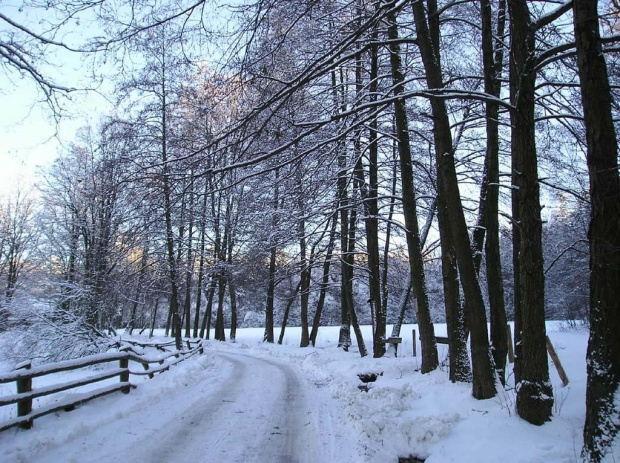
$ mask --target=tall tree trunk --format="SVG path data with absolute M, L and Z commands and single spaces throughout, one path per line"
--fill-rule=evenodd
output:
M 307 249 L 305 232 L 305 200 L 303 188 L 303 181 L 302 168 L 300 164 L 297 170 L 298 175 L 297 184 L 298 207 L 300 216 L 298 220 L 298 234 L 300 250 L 300 289 L 301 293 L 300 300 L 300 310 L 301 334 L 300 347 L 307 347 L 310 342 L 309 336 L 308 315 L 309 293 L 310 290 L 311 270 L 307 257 Z
M 472 395 L 478 399 L 488 399 L 496 394 L 491 355 L 489 345 L 484 301 L 475 270 L 468 232 L 462 206 L 456 170 L 450 125 L 445 100 L 438 98 L 432 98 L 431 103 L 433 117 L 435 152 L 440 190 L 439 194 L 444 198 L 460 277 L 466 301 L 468 327 L 471 331 L 471 344 L 473 375 Z M 439 21 L 435 5 L 431 4 L 428 9 L 435 12 L 428 19 L 422 2 L 413 2 L 413 10 L 419 46 L 425 70 L 427 84 L 430 89 L 442 89 L 443 85 L 438 43 L 439 39 L 438 25 Z
M 202 297 L 204 273 L 206 237 L 206 224 L 207 202 L 208 194 L 207 196 L 209 182 L 205 182 L 205 188 L 203 194 L 203 198 L 201 215 L 200 246 L 197 286 L 196 289 L 196 300 L 194 321 L 193 334 L 194 338 L 198 337 L 198 330 L 199 326 Z
M 452 382 L 469 382 L 472 378 L 469 357 L 467 350 L 467 336 L 465 326 L 465 319 L 464 306 L 461 302 L 459 284 L 457 257 L 453 243 L 451 226 L 446 206 L 441 193 L 441 185 L 439 185 L 438 200 L 438 217 L 441 246 L 442 278 L 443 283 L 447 330 L 449 346 L 449 377 Z
M 377 131 L 378 125 L 377 115 L 373 115 L 369 123 L 368 140 L 368 185 L 366 186 L 361 158 L 361 152 L 358 161 L 359 168 L 357 175 L 364 208 L 364 220 L 366 235 L 366 241 L 368 257 L 370 304 L 371 310 L 374 314 L 375 324 L 373 334 L 373 357 L 378 358 L 385 354 L 385 345 L 387 319 L 386 308 L 382 303 L 381 282 L 381 263 L 379 251 L 379 236 L 378 185 L 379 181 L 378 150 L 378 135 Z M 375 44 L 370 49 L 369 99 L 371 103 L 377 101 L 378 77 L 378 48 Z M 379 35 L 375 27 L 371 34 L 371 41 L 376 42 Z
M 169 309 L 167 316 L 165 327 L 165 336 L 168 337 L 170 333 L 171 327 L 172 318 L 172 314 Z M 174 332 L 172 332 L 173 337 L 174 336 Z M 167 303 L 170 305 L 170 302 Z
M 181 322 L 179 314 L 178 293 L 178 287 L 177 264 L 174 254 L 174 239 L 172 229 L 171 206 L 167 172 L 164 175 L 164 199 L 165 217 L 167 237 L 168 271 L 171 291 L 169 301 L 169 310 L 172 326 L 173 335 L 175 338 L 175 345 L 178 351 L 182 349 L 181 334 Z
M 194 263 L 194 259 L 192 246 L 193 242 L 194 210 L 193 206 L 194 200 L 194 179 L 193 172 L 191 172 L 190 188 L 189 213 L 188 240 L 185 287 L 184 308 L 185 332 L 185 336 L 189 338 L 191 334 L 190 332 L 191 320 L 190 311 L 191 313 L 191 286 L 193 274 Z
M 312 329 L 310 335 L 310 340 L 313 347 L 316 345 L 316 340 L 320 323 L 321 316 L 323 311 L 326 294 L 329 283 L 329 274 L 335 241 L 336 232 L 338 220 L 338 214 L 336 210 L 332 216 L 332 221 L 329 238 L 325 259 L 323 266 L 323 273 L 319 293 L 319 297 L 314 315 Z
M 281 329 L 277 343 L 281 345 L 282 344 L 290 313 L 290 310 L 299 293 L 301 286 L 301 280 L 297 285 L 295 289 L 289 298 L 283 314 L 283 318 L 282 322 Z M 300 347 L 306 347 L 305 345 Z
M 216 323 L 215 330 L 214 339 L 220 341 L 226 341 L 225 335 L 224 322 L 223 309 L 226 287 L 227 282 L 223 271 L 219 274 L 218 283 L 218 303 L 216 315 Z
M 223 312 L 225 293 L 227 282 L 226 274 L 228 272 L 226 268 L 228 260 L 228 253 L 231 236 L 231 220 L 230 222 L 231 206 L 230 201 L 227 197 L 226 201 L 226 205 L 224 225 L 224 233 L 219 247 L 220 251 L 218 258 L 220 268 L 218 282 L 218 304 L 216 316 L 215 339 L 221 341 L 225 341 L 224 316 Z
M 276 262 L 277 245 L 274 236 L 278 223 L 279 193 L 279 169 L 275 170 L 275 184 L 273 201 L 272 220 L 272 232 L 270 238 L 270 248 L 269 271 L 267 294 L 265 313 L 265 326 L 264 341 L 270 343 L 274 343 L 274 308 L 275 286 Z
M 341 288 L 340 295 L 341 325 L 339 333 L 338 347 L 342 347 L 346 352 L 351 344 L 350 327 L 350 311 L 348 306 L 347 289 L 347 281 L 349 277 L 348 266 L 348 257 L 347 253 L 348 245 L 348 225 L 349 221 L 348 214 L 349 203 L 347 189 L 348 180 L 347 169 L 347 150 L 345 142 L 341 141 L 337 145 L 338 153 L 338 166 L 339 170 L 337 184 L 338 209 L 340 214 L 340 252 Z M 344 80 L 342 70 L 340 70 L 340 85 L 341 90 L 339 95 L 337 82 L 336 71 L 331 72 L 334 106 L 340 106 L 342 112 L 346 110 L 346 105 L 344 96 Z
M 228 277 L 228 284 L 230 301 L 231 315 L 230 340 L 233 344 L 236 340 L 237 320 L 237 305 L 236 290 L 232 276 L 229 272 Z
M 387 317 L 389 291 L 388 284 L 388 277 L 389 259 L 392 223 L 396 201 L 395 202 L 397 182 L 397 171 L 398 153 L 396 144 L 393 141 L 393 165 L 392 172 L 391 199 L 386 222 L 385 241 L 383 255 L 381 285 L 382 303 Z M 410 293 L 411 289 L 411 283 L 408 284 L 405 292 Z
M 135 299 L 132 306 L 129 324 L 129 334 L 131 335 L 135 327 L 136 323 L 136 317 L 137 309 L 139 302 L 143 282 L 145 277 L 148 259 L 148 247 L 149 246 L 145 245 L 142 250 L 138 280 L 136 287 Z
M 230 194 L 227 198 L 226 221 L 227 236 L 226 247 L 227 253 L 226 257 L 227 267 L 225 275 L 228 284 L 229 292 L 231 317 L 230 336 L 230 341 L 234 343 L 236 339 L 237 319 L 237 306 L 236 291 L 235 287 L 232 267 L 233 257 L 233 253 L 235 242 L 234 230 L 236 229 L 237 220 L 232 218 L 233 212 L 233 203 Z
M 518 258 L 518 284 L 514 290 L 519 293 L 521 304 L 519 313 L 514 315 L 519 319 L 518 327 L 521 339 L 520 351 L 515 360 L 518 365 L 519 378 L 516 387 L 517 391 L 516 408 L 519 416 L 531 423 L 539 425 L 551 419 L 554 392 L 549 379 L 546 345 L 546 336 L 544 302 L 544 276 L 542 246 L 542 220 L 541 222 L 534 119 L 535 97 L 535 33 L 526 0 L 508 0 L 511 19 L 510 86 L 511 101 L 516 110 L 511 112 L 512 166 L 513 195 L 517 200 L 516 208 L 517 216 L 513 218 L 513 227 L 519 227 Z
M 161 89 L 162 100 L 161 117 L 161 151 L 163 167 L 162 178 L 162 183 L 164 199 L 164 213 L 166 232 L 166 240 L 168 273 L 171 290 L 169 301 L 169 312 L 172 323 L 172 329 L 174 333 L 176 350 L 182 350 L 181 327 L 181 321 L 179 316 L 177 263 L 174 252 L 174 237 L 172 223 L 172 208 L 170 187 L 168 155 L 167 148 L 167 110 L 166 97 L 167 93 L 166 84 L 166 80 L 162 78 Z
M 355 250 L 357 225 L 357 208 L 353 205 L 349 218 L 349 223 L 348 232 L 349 230 L 347 255 L 348 263 L 347 267 L 348 271 L 348 278 L 346 282 L 346 294 L 350 320 L 358 345 L 360 356 L 363 357 L 367 355 L 367 351 L 356 313 L 355 307 L 353 287 L 355 260 Z M 355 188 L 352 196 L 355 197 Z
M 587 156 L 590 184 L 591 214 L 589 231 L 590 253 L 590 333 L 587 355 L 587 368 L 586 415 L 582 456 L 586 461 L 599 462 L 609 453 L 610 447 L 620 432 L 620 412 L 617 407 L 620 388 L 620 182 L 618 174 L 618 146 L 611 109 L 612 102 L 606 65 L 601 46 L 596 0 L 573 0 L 575 33 L 587 142 Z
M 351 344 L 351 336 L 350 332 L 351 324 L 349 302 L 351 298 L 348 296 L 349 292 L 350 281 L 349 262 L 347 254 L 348 240 L 348 212 L 341 204 L 341 224 L 340 228 L 341 240 L 341 256 L 340 260 L 341 272 L 341 324 L 339 334 L 338 347 L 342 347 L 347 352 Z
M 387 15 L 391 70 L 394 85 L 393 90 L 394 96 L 398 98 L 394 102 L 395 121 L 401 172 L 402 198 L 409 262 L 413 291 L 417 301 L 417 317 L 420 334 L 422 355 L 421 372 L 427 373 L 436 369 L 439 363 L 433 323 L 430 314 L 428 295 L 426 286 L 418 222 L 410 145 L 409 127 L 404 98 L 399 98 L 405 91 L 400 51 L 398 43 L 398 29 L 395 12 L 391 12 Z
M 367 187 L 360 155 L 356 164 L 355 171 L 356 187 L 360 193 L 364 209 L 364 215 L 368 260 L 370 303 L 371 315 L 374 321 L 373 328 L 373 356 L 380 359 L 385 353 L 386 321 L 386 315 L 381 304 L 381 291 L 379 245 L 378 228 L 377 189 L 375 188 L 373 197 Z M 369 170 L 375 170 L 374 175 L 374 180 L 377 180 L 376 164 L 377 158 L 375 153 L 374 159 L 375 167 L 370 167 Z M 376 138 L 374 143 L 376 152 Z M 370 151 L 374 151 L 371 147 Z
M 207 293 L 207 301 L 205 309 L 205 315 L 203 319 L 199 336 L 201 338 L 210 339 L 210 334 L 212 314 L 213 301 L 217 284 L 217 275 L 215 271 L 210 277 L 209 287 Z
M 201 338 L 206 326 L 206 340 L 210 339 L 210 331 L 212 323 L 212 318 L 213 300 L 218 281 L 219 281 L 223 270 L 221 224 L 221 206 L 222 192 L 217 194 L 217 199 L 212 194 L 211 209 L 213 220 L 215 239 L 213 251 L 213 257 L 215 264 L 211 279 L 207 305 L 203 322 L 203 328 L 201 331 Z M 217 310 L 216 317 L 217 319 Z
M 404 319 L 407 306 L 408 306 L 411 295 L 411 290 L 412 284 L 410 271 L 409 270 L 404 290 L 399 301 L 399 308 L 397 321 L 394 323 L 391 336 L 396 337 L 400 336 L 400 332 Z M 437 206 L 437 201 L 434 200 L 428 212 L 427 218 L 420 237 L 420 248 L 424 250 L 425 243 L 432 225 L 433 220 Z
M 496 371 L 501 383 L 505 385 L 505 372 L 507 352 L 507 336 L 506 327 L 507 321 L 505 307 L 499 241 L 498 205 L 499 197 L 499 105 L 492 101 L 487 101 L 485 111 L 487 140 L 483 184 L 481 188 L 480 210 L 478 227 L 474 230 L 473 245 L 475 249 L 474 254 L 477 270 L 479 269 L 482 246 L 486 232 L 485 246 L 487 281 L 489 300 L 492 352 Z M 503 42 L 495 43 L 494 37 L 504 37 L 506 8 L 505 0 L 498 0 L 497 32 L 493 33 L 492 24 L 492 9 L 490 0 L 480 0 L 482 32 L 482 41 L 485 93 L 499 98 L 501 89 L 500 79 L 503 59 Z
M 155 305 L 152 316 L 151 326 L 149 336 L 149 338 L 152 338 L 153 336 L 156 322 L 158 309 L 159 305 L 159 298 L 160 297 L 156 296 Z

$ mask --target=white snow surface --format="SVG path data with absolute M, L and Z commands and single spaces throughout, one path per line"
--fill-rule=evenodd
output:
M 514 411 L 515 397 L 513 377 L 510 371 L 507 389 L 501 388 L 497 397 L 480 402 L 472 397 L 469 384 L 454 384 L 449 381 L 446 367 L 424 376 L 419 371 L 419 359 L 412 356 L 412 325 L 403 326 L 398 358 L 360 358 L 355 346 L 347 353 L 337 348 L 338 326 L 320 329 L 316 348 L 299 348 L 300 328 L 288 328 L 282 345 L 262 343 L 263 329 L 238 329 L 236 343 L 207 341 L 205 355 L 190 358 L 150 380 L 145 377 L 130 377 L 137 387 L 128 394 L 113 394 L 82 405 L 70 412 L 60 412 L 37 419 L 31 430 L 11 429 L 0 433 L 0 462 L 314 462 L 396 462 L 399 456 L 416 456 L 431 462 L 579 462 L 585 410 L 585 357 L 588 329 L 567 329 L 563 323 L 550 323 L 547 330 L 571 382 L 564 388 L 550 359 L 550 372 L 555 398 L 553 421 L 538 428 L 520 419 Z M 34 388 L 91 374 L 88 369 L 34 379 Z M 382 373 L 367 392 L 359 390 L 358 373 Z M 0 408 L 2 420 L 14 416 L 15 405 Z M 620 445 L 615 445 L 605 461 L 620 460 Z M 370 327 L 363 327 L 367 346 L 371 347 Z M 13 392 L 9 383 L 0 390 L 1 395 Z M 446 359 L 447 346 L 439 346 L 441 359 Z M 436 325 L 437 335 L 445 334 L 445 326 Z M 52 400 L 65 398 L 69 391 Z

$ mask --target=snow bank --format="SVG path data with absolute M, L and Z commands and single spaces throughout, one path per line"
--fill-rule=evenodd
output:
M 354 347 L 347 353 L 337 348 L 338 327 L 321 328 L 316 348 L 297 348 L 300 332 L 298 328 L 289 328 L 282 346 L 261 343 L 263 330 L 240 330 L 236 344 L 209 342 L 210 349 L 241 350 L 250 355 L 275 357 L 298 365 L 309 381 L 338 405 L 333 415 L 338 427 L 353 440 L 362 462 L 396 461 L 399 456 L 417 456 L 431 463 L 463 462 L 514 463 L 550 462 L 565 463 L 579 462 L 585 410 L 585 356 L 588 332 L 584 329 L 567 329 L 563 323 L 549 323 L 548 332 L 570 380 L 569 386 L 564 387 L 550 359 L 549 364 L 555 399 L 553 421 L 541 427 L 533 426 L 516 416 L 514 384 L 511 368 L 508 373 L 508 386 L 492 399 L 481 401 L 472 398 L 470 384 L 454 384 L 449 381 L 447 367 L 425 375 L 419 373 L 419 360 L 412 356 L 411 329 L 417 329 L 415 325 L 402 326 L 403 339 L 398 358 L 360 358 Z M 358 373 L 382 373 L 366 392 L 360 391 Z M 446 360 L 448 347 L 439 345 L 440 359 Z M 364 336 L 369 347 L 371 338 L 369 327 L 364 327 Z M 437 332 L 442 333 L 446 326 L 437 326 Z M 616 460 L 620 455 L 614 450 Z

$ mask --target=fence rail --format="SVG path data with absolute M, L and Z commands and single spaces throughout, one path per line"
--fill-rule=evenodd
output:
M 0 374 L 0 384 L 15 382 L 17 394 L 0 396 L 0 407 L 17 404 L 17 417 L 0 422 L 0 432 L 15 426 L 27 429 L 31 427 L 35 419 L 60 410 L 70 411 L 80 404 L 108 394 L 120 391 L 127 393 L 136 386 L 129 382 L 130 375 L 153 377 L 155 373 L 160 373 L 167 370 L 172 366 L 195 355 L 204 353 L 203 344 L 199 341 L 187 341 L 188 351 L 169 351 L 165 349 L 170 343 L 159 344 L 122 341 L 124 345 L 119 352 L 94 355 L 81 358 L 32 368 L 31 362 L 24 362 L 16 366 L 14 371 Z M 34 389 L 32 387 L 32 379 L 60 372 L 64 372 L 110 362 L 118 362 L 118 368 L 101 372 L 87 377 Z M 110 379 L 119 376 L 119 383 L 108 385 L 86 392 L 73 394 L 69 397 L 34 410 L 32 409 L 33 399 L 57 393 Z M 133 351 L 132 346 L 152 347 L 167 353 L 151 357 Z M 142 370 L 130 370 L 129 361 L 141 364 Z

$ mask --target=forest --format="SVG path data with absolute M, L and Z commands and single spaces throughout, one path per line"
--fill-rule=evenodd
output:
M 0 330 L 13 333 L 15 358 L 64 359 L 104 351 L 115 329 L 144 332 L 163 327 L 180 349 L 183 336 L 234 342 L 236 327 L 263 326 L 265 343 L 281 342 L 286 325 L 301 327 L 300 348 L 314 345 L 321 326 L 340 326 L 339 346 L 346 351 L 355 343 L 361 355 L 386 356 L 386 342 L 406 320 L 419 325 L 423 374 L 437 369 L 439 362 L 433 322 L 447 323 L 451 381 L 470 382 L 476 399 L 493 398 L 506 379 L 507 321 L 514 321 L 516 412 L 524 420 L 539 426 L 550 420 L 554 401 L 545 343 L 545 320 L 564 320 L 589 327 L 587 408 L 582 458 L 601 462 L 619 431 L 620 341 L 620 189 L 617 145 L 620 5 L 614 0 L 299 0 L 177 1 L 26 0 L 3 3 L 0 12 L 0 53 L 3 73 L 15 86 L 23 79 L 34 82 L 52 122 L 65 117 L 72 93 L 84 90 L 68 86 L 52 68 L 62 56 L 77 55 L 116 108 L 100 115 L 68 141 L 32 188 L 18 188 L 0 202 Z M 366 347 L 359 324 L 372 325 L 372 344 Z

